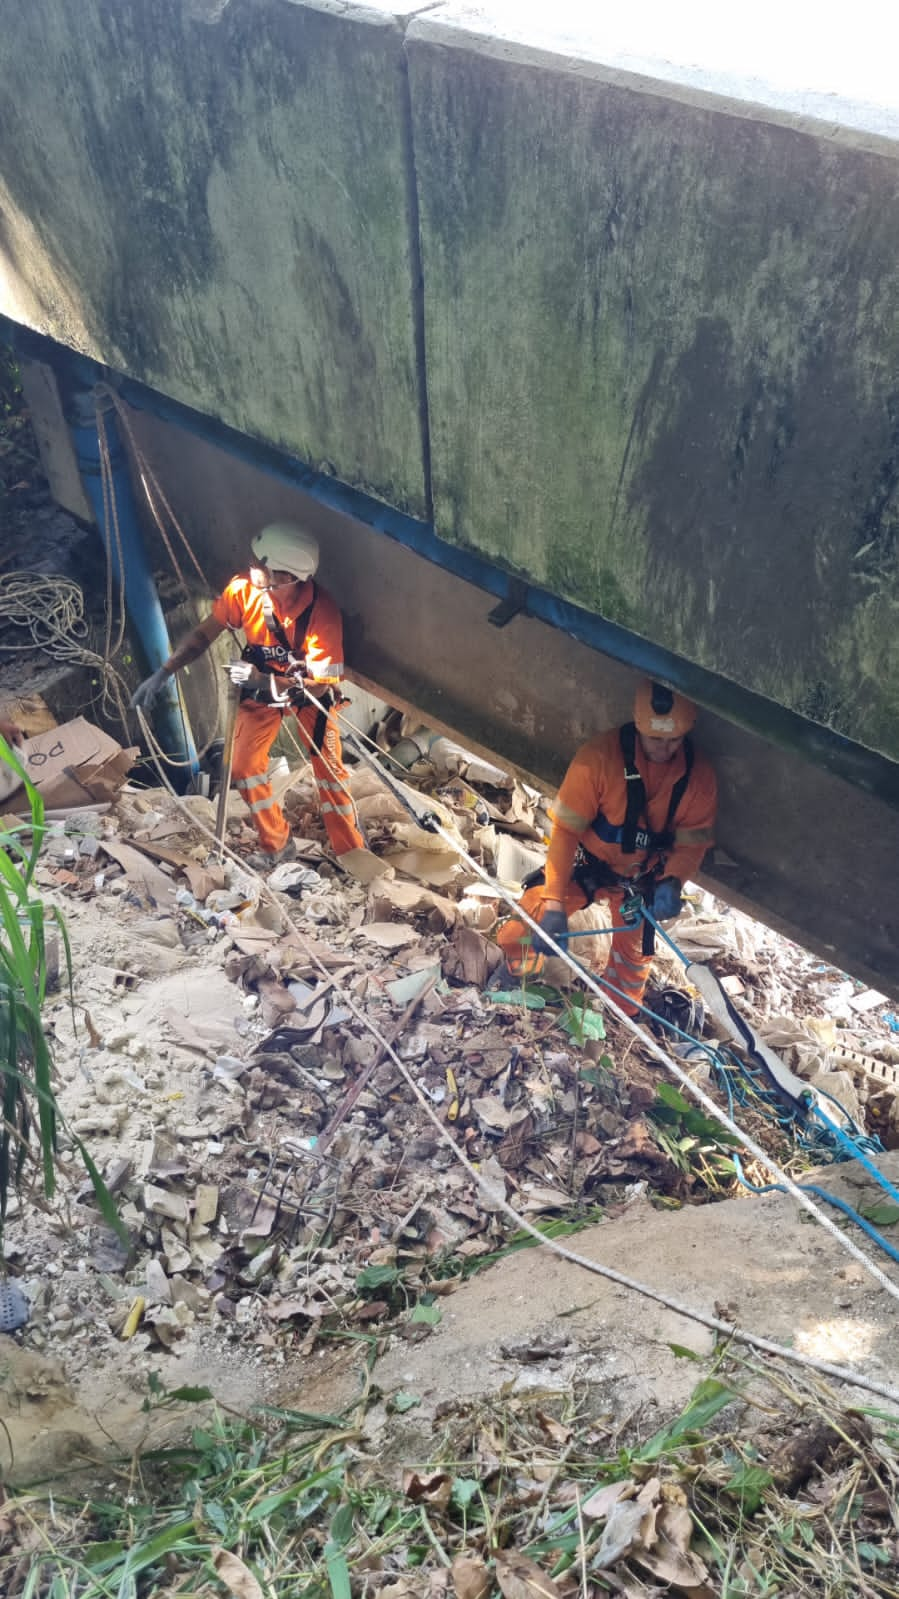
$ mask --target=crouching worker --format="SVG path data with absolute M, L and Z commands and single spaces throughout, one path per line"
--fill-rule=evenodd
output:
M 633 721 L 594 738 L 577 752 L 567 772 L 552 813 L 553 825 L 545 870 L 529 879 L 520 905 L 564 948 L 569 916 L 600 898 L 610 902 L 614 932 L 605 980 L 626 1014 L 635 1015 L 642 1000 L 652 960 L 652 929 L 638 913 L 631 926 L 622 927 L 622 907 L 637 892 L 660 923 L 679 915 L 683 882 L 695 875 L 712 840 L 716 808 L 716 780 L 710 764 L 693 746 L 690 734 L 697 713 L 692 703 L 663 685 L 645 680 L 637 687 Z M 510 977 L 539 976 L 550 948 L 522 922 L 513 916 L 497 934 Z
M 276 523 L 264 528 L 252 542 L 253 561 L 247 574 L 235 576 L 212 605 L 212 612 L 174 651 L 162 667 L 140 684 L 132 699 L 132 708 L 150 709 L 168 678 L 200 657 L 226 628 L 243 633 L 246 643 L 241 659 L 231 663 L 227 671 L 242 692 L 235 729 L 232 777 L 248 806 L 262 848 L 253 865 L 271 865 L 290 854 L 290 829 L 267 776 L 270 751 L 285 716 L 292 716 L 316 778 L 323 820 L 332 849 L 338 858 L 366 848 L 348 786 L 335 708 L 342 702 L 338 687 L 343 674 L 342 616 L 330 595 L 314 581 L 320 555 L 316 539 L 290 523 Z M 304 690 L 315 696 L 311 704 Z

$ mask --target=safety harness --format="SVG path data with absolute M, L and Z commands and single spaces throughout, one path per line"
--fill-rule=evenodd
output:
M 610 824 L 600 808 L 591 825 L 593 831 L 605 842 L 617 844 L 624 854 L 646 853 L 667 854 L 674 842 L 674 824 L 677 812 L 687 790 L 694 762 L 694 749 L 689 735 L 684 739 L 683 748 L 685 764 L 684 772 L 672 788 L 665 825 L 661 832 L 653 832 L 640 824 L 646 813 L 646 791 L 644 781 L 636 763 L 636 726 L 632 721 L 620 727 L 620 743 L 624 761 L 626 792 L 626 811 L 623 823 L 617 827 Z
M 277 641 L 276 646 L 253 644 L 247 644 L 242 651 L 242 658 L 249 661 L 261 671 L 288 678 L 304 676 L 306 660 L 294 652 L 282 621 L 276 614 L 270 593 L 265 591 L 262 598 L 264 621 L 269 632 Z M 328 711 L 336 699 L 332 690 L 322 695 L 311 736 L 313 748 L 321 755 L 327 729 Z M 294 638 L 305 640 L 312 614 L 318 599 L 318 587 L 312 580 L 312 597 L 294 625 Z M 243 690 L 241 697 L 269 705 L 274 704 L 269 689 L 261 688 Z M 287 706 L 279 706 L 282 715 L 286 713 Z
M 247 643 L 242 650 L 242 657 L 262 671 L 274 672 L 280 675 L 295 675 L 305 664 L 303 659 L 295 654 L 282 622 L 276 614 L 270 593 L 266 590 L 262 596 L 262 605 L 265 624 L 269 632 L 278 642 L 274 645 L 264 645 L 257 643 Z M 295 623 L 293 637 L 305 640 L 310 619 L 318 597 L 317 587 L 313 580 L 311 600 Z M 246 697 L 261 698 L 264 703 L 271 703 L 264 691 L 250 690 Z
M 678 809 L 688 788 L 694 763 L 694 747 L 688 735 L 683 745 L 685 770 L 672 788 L 664 828 L 658 832 L 651 831 L 646 824 L 646 791 L 644 781 L 636 765 L 636 726 L 632 721 L 620 727 L 619 736 L 625 771 L 626 807 L 624 822 L 617 826 L 610 823 L 600 808 L 589 827 L 603 842 L 618 845 L 624 854 L 632 855 L 641 852 L 656 858 L 644 873 L 632 878 L 619 876 L 608 863 L 578 844 L 571 878 L 584 894 L 588 905 L 603 888 L 630 888 L 651 906 L 655 883 L 663 873 L 665 858 L 675 842 L 674 826 Z M 653 955 L 655 931 L 651 923 L 644 918 L 642 946 L 643 955 Z M 524 880 L 523 887 L 528 888 L 545 882 L 545 869 L 539 868 Z

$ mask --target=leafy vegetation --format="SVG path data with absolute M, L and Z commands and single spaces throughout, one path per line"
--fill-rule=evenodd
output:
M 649 1108 L 657 1141 L 679 1170 L 698 1179 L 714 1193 L 731 1186 L 736 1176 L 736 1167 L 726 1148 L 740 1145 L 740 1141 L 716 1120 L 697 1109 L 671 1084 L 662 1081 L 658 1086 L 656 1102 Z
M 56 1484 L 52 1501 L 34 1493 L 8 1502 L 0 1518 L 0 1582 L 10 1599 L 210 1599 L 226 1590 L 242 1599 L 345 1599 L 365 1591 L 393 1599 L 420 1599 L 442 1593 L 511 1599 L 564 1599 L 570 1594 L 693 1594 L 696 1599 L 748 1599 L 752 1595 L 830 1599 L 895 1594 L 896 1536 L 892 1512 L 899 1475 L 899 1418 L 883 1411 L 845 1411 L 822 1384 L 807 1384 L 724 1349 L 679 1414 L 649 1436 L 623 1435 L 593 1409 L 588 1393 L 504 1393 L 493 1400 L 461 1402 L 441 1423 L 430 1464 L 398 1473 L 385 1469 L 364 1434 L 365 1410 L 374 1389 L 351 1411 L 332 1416 L 271 1409 L 250 1420 L 205 1410 L 184 1446 L 152 1451 L 103 1475 L 103 1488 L 87 1501 Z M 153 1378 L 147 1408 L 208 1402 L 205 1389 L 167 1390 Z M 401 1391 L 387 1407 L 398 1416 L 416 1408 L 419 1396 Z
M 43 1021 L 48 987 L 48 926 L 57 932 L 64 952 L 71 994 L 71 953 L 64 923 L 56 908 L 47 908 L 34 886 L 34 876 L 45 828 L 43 802 L 10 746 L 0 736 L 0 757 L 24 782 L 30 808 L 29 823 L 0 830 L 0 1118 L 0 1248 L 11 1192 L 24 1187 L 34 1164 L 38 1169 L 38 1180 L 46 1200 L 53 1196 L 56 1184 L 58 1114 L 53 1083 L 53 1056 Z M 106 1221 L 124 1236 L 115 1206 L 85 1145 L 74 1135 L 70 1135 L 90 1176 L 98 1203 Z

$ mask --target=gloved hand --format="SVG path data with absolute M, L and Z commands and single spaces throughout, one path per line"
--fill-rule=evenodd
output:
M 655 887 L 653 900 L 650 908 L 657 921 L 666 921 L 676 918 L 682 909 L 681 888 L 681 883 L 676 877 L 667 877 L 660 880 Z
M 130 706 L 132 710 L 141 709 L 145 711 L 149 711 L 159 696 L 169 677 L 165 667 L 161 667 L 138 685 L 130 700 Z
M 247 660 L 240 659 L 227 663 L 224 668 L 232 684 L 242 687 L 258 688 L 264 681 L 263 674 Z
M 568 916 L 563 910 L 545 910 L 540 918 L 540 926 L 542 931 L 558 941 L 561 935 L 566 935 L 568 931 Z M 540 935 L 534 934 L 532 938 L 532 948 L 535 953 L 552 956 L 555 952 L 548 946 Z

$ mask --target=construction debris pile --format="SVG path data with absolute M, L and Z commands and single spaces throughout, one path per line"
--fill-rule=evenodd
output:
M 451 1139 L 522 1215 L 570 1223 L 649 1192 L 661 1206 L 708 1199 L 734 1188 L 726 1134 L 659 1087 L 662 1074 L 633 1038 L 574 990 L 544 988 L 505 999 L 484 988 L 499 956 L 489 937 L 502 907 L 497 893 L 408 815 L 369 769 L 356 769 L 351 780 L 363 824 L 387 871 L 366 885 L 345 877 L 326 855 L 312 782 L 294 773 L 281 777 L 283 800 L 301 845 L 301 858 L 276 867 L 264 884 L 237 862 L 254 840 L 236 796 L 228 841 L 236 857 L 217 863 L 209 846 L 214 807 L 206 799 L 122 786 L 115 803 L 76 808 L 50 825 L 36 884 L 67 920 L 74 956 L 74 1009 L 62 982 L 52 1013 L 62 1115 L 99 1162 L 138 1251 L 130 1256 L 94 1208 L 89 1184 L 63 1195 L 63 1210 L 43 1227 L 7 1227 L 7 1256 L 32 1309 L 24 1337 L 38 1349 L 61 1338 L 95 1359 L 98 1341 L 175 1350 L 212 1334 L 264 1349 L 310 1348 L 330 1320 L 366 1327 L 392 1315 L 398 1295 L 419 1298 L 426 1332 L 428 1304 L 474 1264 L 508 1243 L 509 1227 L 454 1158 Z M 700 892 L 676 927 L 687 956 L 710 961 L 766 1040 L 800 1073 L 831 1091 L 890 1148 L 899 1145 L 899 1046 L 885 1000 Z M 438 762 L 418 760 L 409 773 L 473 857 L 509 884 L 542 858 L 540 797 L 449 745 Z M 433 1113 L 428 1114 L 383 1045 L 390 1041 Z M 601 969 L 605 941 L 598 935 L 578 951 Z M 682 981 L 672 957 L 658 963 L 659 983 Z M 776 1135 L 778 1157 L 791 1156 L 784 1134 Z

